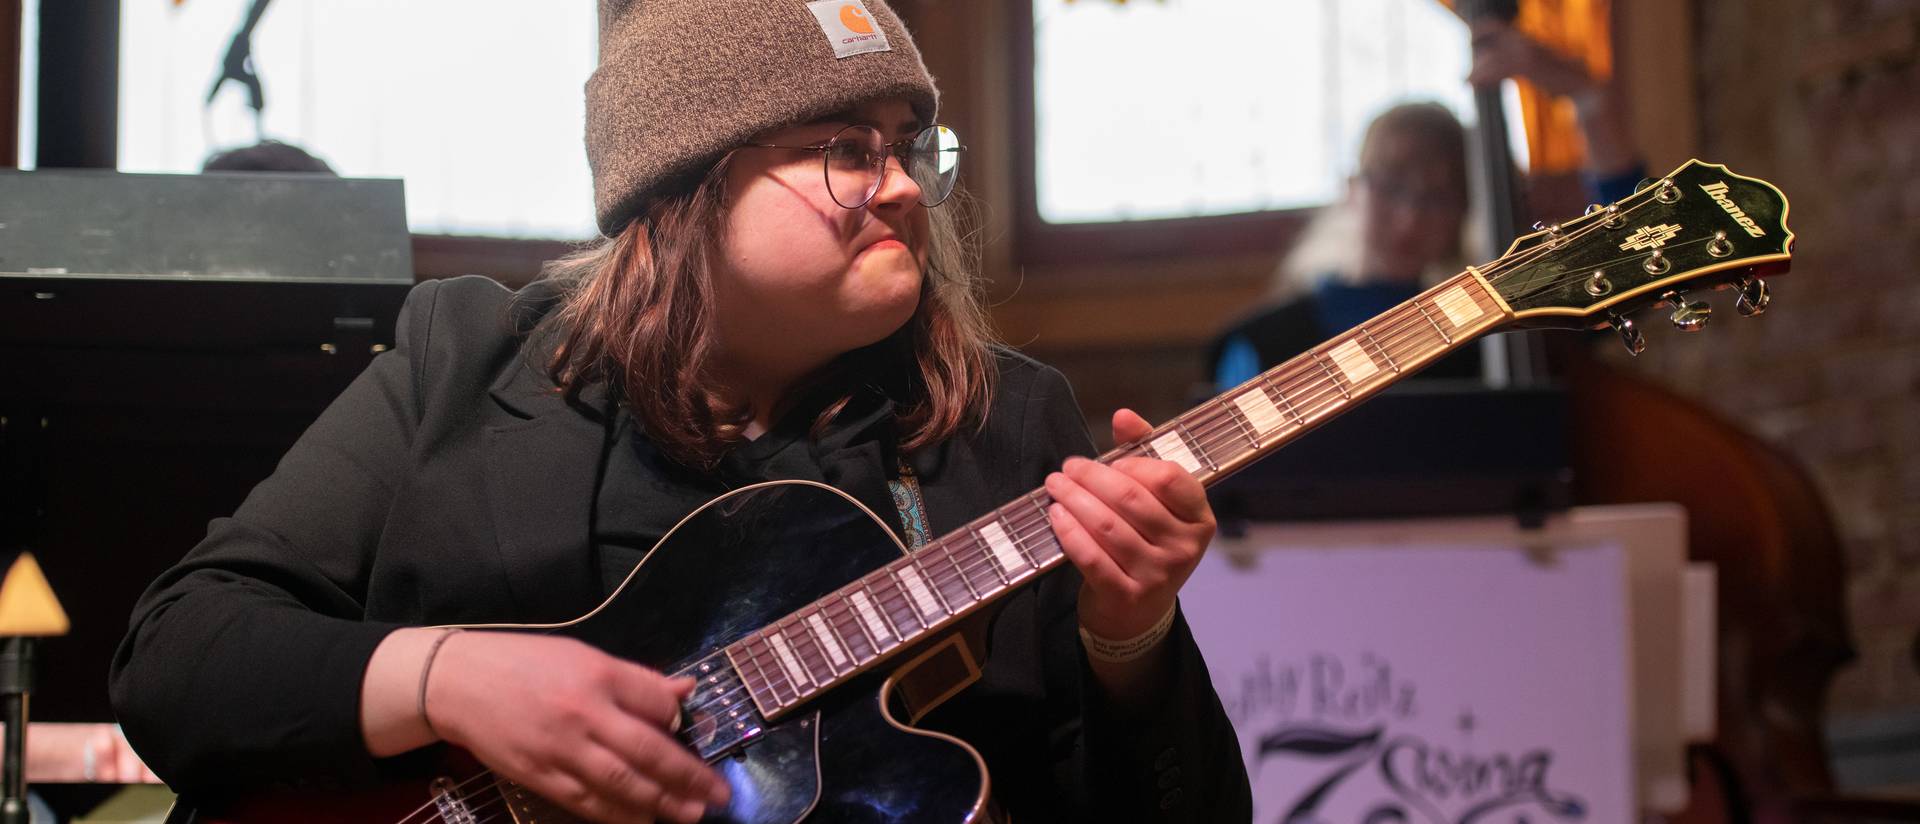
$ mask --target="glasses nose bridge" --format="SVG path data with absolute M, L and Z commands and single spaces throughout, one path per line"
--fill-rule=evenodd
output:
M 868 199 L 869 205 L 874 201 L 893 199 L 882 197 L 892 181 L 904 181 L 911 186 L 912 201 L 918 204 L 922 195 L 922 186 L 905 168 L 906 160 L 901 156 L 901 144 L 881 143 L 880 159 L 872 192 Z

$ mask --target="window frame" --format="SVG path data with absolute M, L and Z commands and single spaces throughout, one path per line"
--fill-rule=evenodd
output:
M 1277 251 L 1285 247 L 1307 223 L 1318 207 L 1304 207 L 1214 216 L 1091 223 L 1057 224 L 1043 220 L 1038 211 L 1034 23 L 1032 0 L 1003 0 L 1012 26 L 1012 69 L 1009 73 L 1014 173 L 1014 219 L 1013 256 L 1018 263 L 1033 265 L 1084 264 L 1156 258 L 1232 255 Z

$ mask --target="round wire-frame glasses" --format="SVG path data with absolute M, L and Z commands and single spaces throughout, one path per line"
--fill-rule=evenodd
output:
M 899 157 L 902 167 L 920 188 L 919 202 L 926 207 L 938 206 L 950 196 L 958 177 L 960 154 L 966 150 L 952 128 L 935 123 L 909 137 L 889 144 L 878 129 L 864 125 L 851 125 L 841 129 L 826 143 L 802 146 L 750 143 L 747 147 L 788 149 L 822 153 L 825 180 L 830 194 L 838 205 L 848 209 L 860 209 L 872 200 L 885 180 L 888 156 Z

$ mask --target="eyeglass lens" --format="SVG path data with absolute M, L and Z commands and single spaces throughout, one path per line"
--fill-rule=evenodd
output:
M 890 151 L 880 132 L 870 127 L 857 125 L 842 130 L 830 142 L 825 157 L 828 188 L 837 203 L 846 208 L 860 208 L 870 201 L 879 188 L 886 172 L 886 158 Z M 956 134 L 946 126 L 934 125 L 926 128 L 890 150 L 900 158 L 902 166 L 919 187 L 921 204 L 930 207 L 939 205 L 950 195 L 957 179 L 961 147 Z

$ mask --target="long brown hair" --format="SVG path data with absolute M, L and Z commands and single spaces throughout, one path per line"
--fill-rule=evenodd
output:
M 725 225 L 727 157 L 688 188 L 655 200 L 615 235 L 547 266 L 544 276 L 565 282 L 562 304 L 544 325 L 561 338 L 547 367 L 550 377 L 571 402 L 585 386 L 602 381 L 617 391 L 657 449 L 687 466 L 710 470 L 728 449 L 744 440 L 750 409 L 717 396 L 710 373 L 715 350 L 713 271 Z M 906 371 L 894 408 L 904 450 L 935 444 L 984 419 L 997 380 L 991 334 L 977 278 L 978 249 L 958 228 L 972 202 L 959 193 L 930 212 L 929 262 L 915 313 L 901 329 L 882 341 L 841 356 L 812 382 L 830 386 L 848 370 L 874 368 Z M 817 415 L 811 427 L 817 435 L 854 397 L 849 388 Z M 838 380 L 837 385 L 858 386 L 862 381 Z

